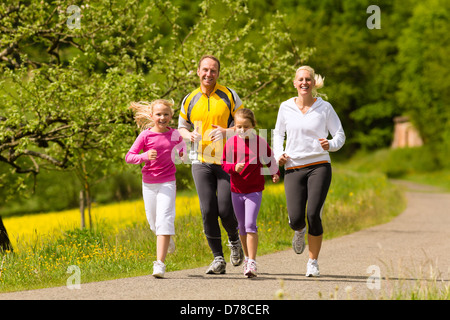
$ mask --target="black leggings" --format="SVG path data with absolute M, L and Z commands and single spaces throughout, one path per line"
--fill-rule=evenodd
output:
M 299 169 L 287 170 L 284 179 L 287 207 L 290 227 L 294 230 L 301 230 L 306 226 L 305 219 L 305 213 L 307 213 L 308 227 L 309 225 L 308 233 L 314 236 L 319 236 L 323 234 L 323 230 L 321 216 L 324 203 L 331 183 L 332 173 L 331 165 L 328 163 L 305 167 Z
M 204 163 L 192 164 L 192 173 L 199 198 L 204 230 L 208 243 L 214 256 L 223 256 L 221 237 L 221 232 L 218 219 L 220 216 L 222 225 L 228 234 L 229 241 L 235 241 L 239 239 L 238 230 L 238 224 L 234 212 L 231 199 L 230 178 L 228 174 L 224 171 L 220 165 Z

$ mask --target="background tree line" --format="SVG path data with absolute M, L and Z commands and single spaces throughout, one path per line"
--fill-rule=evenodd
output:
M 449 71 L 448 67 L 450 2 L 443 0 L 379 0 L 322 0 L 313 2 L 304 0 L 225 0 L 165 1 L 161 0 L 133 1 L 21 1 L 7 0 L 0 5 L 0 195 L 3 200 L 0 207 L 3 212 L 52 210 L 78 205 L 79 189 L 88 200 L 93 196 L 99 201 L 119 200 L 139 193 L 139 168 L 124 165 L 124 155 L 138 133 L 128 108 L 129 101 L 174 98 L 177 113 L 183 96 L 197 86 L 196 65 L 200 55 L 211 53 L 220 57 L 223 67 L 219 81 L 236 90 L 246 106 L 256 111 L 259 128 L 273 129 L 279 104 L 296 94 L 291 86 L 296 67 L 307 62 L 326 78 L 323 92 L 341 117 L 348 139 L 340 157 L 349 157 L 360 149 L 372 150 L 389 146 L 392 138 L 394 116 L 408 114 L 420 131 L 436 168 L 448 166 L 450 147 Z M 366 23 L 370 15 L 365 11 L 369 5 L 378 5 L 381 11 L 381 29 L 368 29 Z M 178 185 L 182 188 L 191 185 L 189 166 L 178 166 Z M 71 4 L 80 7 L 80 28 L 69 28 L 67 23 L 74 13 L 66 10 Z M 22 198 L 35 189 L 35 201 L 26 209 Z

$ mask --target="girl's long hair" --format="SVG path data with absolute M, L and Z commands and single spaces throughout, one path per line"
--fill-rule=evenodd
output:
M 174 104 L 174 100 L 158 99 L 151 102 L 146 101 L 132 102 L 129 107 L 134 113 L 134 119 L 137 125 L 141 130 L 145 130 L 150 128 L 154 126 L 154 123 L 151 117 L 153 113 L 153 107 L 158 104 L 162 104 L 170 108 L 172 117 L 174 113 L 172 107 Z

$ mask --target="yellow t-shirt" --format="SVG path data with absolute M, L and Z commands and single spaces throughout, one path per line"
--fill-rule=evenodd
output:
M 198 88 L 186 96 L 182 102 L 180 112 L 180 117 L 187 121 L 191 127 L 202 135 L 202 139 L 198 145 L 198 160 L 203 162 L 220 164 L 224 145 L 225 139 L 218 141 L 212 141 L 209 137 L 210 132 L 215 129 L 211 125 L 217 125 L 224 128 L 228 128 L 232 126 L 235 112 L 242 107 L 242 103 L 235 91 L 217 83 L 209 97 Z

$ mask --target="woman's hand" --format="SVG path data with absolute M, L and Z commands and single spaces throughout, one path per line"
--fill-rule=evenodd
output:
M 319 139 L 319 141 L 321 145 L 324 150 L 329 150 L 329 143 L 327 139 Z
M 281 167 L 283 165 L 288 161 L 289 157 L 288 155 L 284 153 L 281 157 L 280 157 L 278 162 Z

